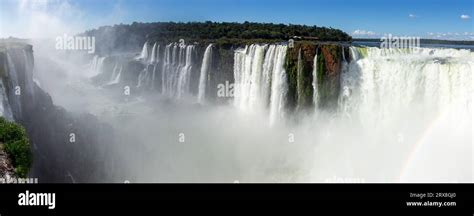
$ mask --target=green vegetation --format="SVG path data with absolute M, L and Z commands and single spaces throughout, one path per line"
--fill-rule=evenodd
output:
M 320 108 L 326 108 L 333 109 L 336 105 L 338 96 L 340 88 L 339 80 L 340 72 L 340 67 L 342 52 L 340 46 L 334 45 L 322 45 L 321 48 L 321 53 L 318 57 L 317 62 L 318 69 L 317 72 L 318 99 Z
M 186 43 L 196 42 L 205 44 L 212 43 L 226 47 L 236 46 L 253 43 L 272 43 L 286 41 L 290 39 L 301 40 L 332 41 L 352 41 L 352 38 L 346 33 L 338 29 L 324 27 L 303 25 L 262 23 L 244 22 L 245 23 L 225 22 L 208 22 L 189 22 L 185 23 L 177 22 L 165 22 L 143 23 L 122 24 L 111 26 L 104 26 L 97 29 L 87 31 L 83 34 L 89 36 L 94 36 L 98 45 L 97 50 L 100 52 L 108 52 L 121 49 L 140 48 L 145 41 L 158 42 L 162 44 L 179 41 L 180 39 L 184 39 Z
M 15 173 L 20 177 L 26 177 L 28 173 L 32 163 L 32 155 L 28 138 L 27 137 L 25 129 L 20 125 L 16 123 L 7 121 L 4 117 L 0 117 L 0 142 L 4 143 L 4 147 L 5 151 L 10 157 L 15 168 Z
M 288 89 L 287 102 L 286 106 L 288 110 L 293 111 L 296 109 L 298 96 L 297 95 L 297 89 L 298 67 L 297 60 L 298 50 L 295 45 L 295 48 L 288 49 L 285 61 L 285 69 L 287 76 Z
M 285 65 L 285 70 L 287 74 L 288 82 L 288 89 L 287 106 L 289 110 L 299 111 L 313 108 L 313 73 L 314 57 L 319 47 L 325 45 L 312 42 L 304 41 L 300 42 L 296 42 L 293 48 L 288 48 Z
M 261 23 L 246 22 L 242 23 L 228 22 L 214 22 L 209 21 L 205 22 L 189 22 L 185 23 L 167 22 L 143 23 L 134 22 L 133 24 L 129 25 L 120 24 L 113 27 L 123 33 L 129 32 L 142 33 L 148 36 L 150 40 L 159 41 L 167 40 L 176 41 L 180 39 L 196 40 L 211 39 L 229 39 L 233 38 L 242 39 L 272 39 L 287 40 L 294 36 L 305 37 L 314 37 L 320 40 L 331 41 L 350 41 L 351 37 L 342 30 L 324 27 L 301 25 L 287 25 L 283 24 Z M 99 29 L 87 31 L 86 34 L 93 34 L 98 31 L 104 31 L 109 27 L 100 27 Z

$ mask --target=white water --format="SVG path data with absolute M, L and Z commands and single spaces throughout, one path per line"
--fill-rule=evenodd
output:
M 195 51 L 194 49 L 195 47 L 191 45 L 189 45 L 185 47 L 184 59 L 182 59 L 180 54 L 180 61 L 184 60 L 184 62 L 180 62 L 180 64 L 184 64 L 184 66 L 183 67 L 179 66 L 177 67 L 180 68 L 178 77 L 177 90 L 177 98 L 179 99 L 183 97 L 187 94 L 189 94 L 190 83 L 190 79 L 193 66 L 194 62 L 193 61 L 193 55 Z M 180 52 L 182 51 L 180 48 Z
M 121 182 L 125 179 L 135 182 L 177 182 L 231 182 L 237 180 L 241 182 L 349 182 L 357 181 L 374 182 L 417 181 L 465 182 L 472 181 L 472 97 L 473 56 L 469 51 L 445 49 L 422 49 L 418 55 L 401 50 L 391 53 L 375 48 L 351 48 L 346 63 L 341 72 L 341 91 L 338 108 L 331 110 L 316 109 L 314 116 L 296 113 L 286 113 L 284 106 L 288 89 L 286 73 L 284 69 L 286 46 L 278 45 L 254 45 L 234 51 L 236 91 L 245 92 L 245 99 L 237 93 L 233 107 L 208 105 L 204 109 L 196 108 L 194 98 L 176 103 L 154 98 L 157 94 L 147 95 L 133 102 L 114 103 L 113 99 L 96 101 L 89 103 L 108 111 L 93 112 L 102 118 L 109 120 L 119 135 L 110 155 L 121 160 L 107 160 L 107 174 L 114 181 Z M 162 87 L 175 98 L 180 90 L 177 84 L 186 80 L 187 65 L 197 66 L 185 62 L 192 60 L 188 54 L 196 51 L 186 47 L 181 48 L 175 44 L 170 44 L 163 49 L 159 69 L 164 70 L 162 81 L 171 85 Z M 186 142 L 180 143 L 177 138 L 180 133 L 185 133 Z M 145 80 L 154 79 L 150 72 L 143 74 Z M 313 88 L 317 90 L 317 77 L 313 76 Z M 123 119 L 116 116 L 127 115 L 127 124 L 123 124 Z M 302 117 L 294 121 L 281 121 L 295 117 Z M 289 142 L 289 134 L 294 135 L 294 142 Z M 91 91 L 91 95 L 97 96 L 99 91 Z M 254 114 L 246 112 L 261 110 Z M 150 67 L 149 72 L 157 68 Z
M 245 110 L 259 109 L 257 103 L 261 104 L 263 99 L 261 98 L 260 89 L 260 83 L 262 75 L 262 70 L 264 57 L 267 46 L 263 45 L 253 44 L 255 45 L 246 46 L 245 49 L 236 50 L 234 57 L 234 71 L 235 81 L 236 85 L 234 102 L 240 109 Z
M 169 97 L 174 98 L 181 98 L 189 94 L 191 72 L 192 72 L 194 62 L 195 48 L 193 45 L 189 45 L 181 46 L 175 43 L 173 43 L 166 46 L 164 56 L 162 72 L 162 90 L 163 94 Z
M 145 43 L 143 46 L 142 51 L 138 58 L 139 59 L 145 62 L 147 62 L 149 58 L 149 44 L 150 43 L 146 42 Z
M 371 124 L 379 121 L 384 122 L 395 120 L 394 111 L 406 111 L 412 109 L 416 105 L 420 105 L 422 109 L 433 111 L 442 111 L 454 106 L 461 106 L 465 108 L 471 103 L 470 93 L 472 89 L 471 77 L 473 72 L 473 59 L 468 50 L 432 49 L 421 49 L 419 53 L 402 53 L 398 51 L 394 54 L 383 54 L 387 51 L 376 48 L 359 48 L 351 47 L 351 53 L 357 53 L 355 57 L 361 56 L 366 52 L 367 56 L 350 63 L 347 73 L 343 74 L 341 82 L 342 86 L 354 94 L 345 105 L 358 110 L 360 117 L 366 118 Z M 341 95 L 347 97 L 347 93 Z
M 204 53 L 204 56 L 202 62 L 201 71 L 199 80 L 198 95 L 198 102 L 201 103 L 205 103 L 207 82 L 209 81 L 209 76 L 212 59 L 212 52 L 213 44 L 209 44 L 206 49 Z
M 116 84 L 120 82 L 120 78 L 122 73 L 123 67 L 122 63 L 117 61 L 114 66 L 114 68 L 112 74 L 112 75 L 108 84 Z
M 6 92 L 3 80 L 0 79 L 0 116 L 1 116 L 9 120 L 13 120 L 13 116 Z
M 356 60 L 350 62 L 341 78 L 342 91 L 340 97 L 340 110 L 348 116 L 351 121 L 359 121 L 364 131 L 373 134 L 381 140 L 383 136 L 392 137 L 402 140 L 384 148 L 393 149 L 391 157 L 400 157 L 406 160 L 400 171 L 400 181 L 472 181 L 472 156 L 468 149 L 472 149 L 471 123 L 472 109 L 472 78 L 474 70 L 474 59 L 468 50 L 442 49 L 432 49 L 424 48 L 417 50 L 386 50 L 375 48 L 362 48 L 350 47 L 351 58 Z M 377 145 L 384 146 L 383 142 Z
M 155 83 L 156 75 L 159 65 L 160 61 L 160 46 L 156 41 L 151 49 L 151 55 L 148 56 L 148 42 L 146 42 L 143 47 L 142 52 L 138 59 L 142 61 L 146 65 L 144 69 L 140 73 L 138 79 L 137 87 L 140 88 L 155 89 Z M 120 74 L 114 76 L 114 81 L 111 81 L 111 83 L 118 83 L 120 80 Z M 120 72 L 122 71 L 120 68 Z
M 150 57 L 149 62 L 151 64 L 157 63 L 159 60 L 159 50 L 160 46 L 155 42 L 154 46 L 153 44 L 152 52 Z
M 270 102 L 270 124 L 274 124 L 276 121 L 284 118 L 285 112 L 286 94 L 287 96 L 288 87 L 286 73 L 284 69 L 284 64 L 286 56 L 287 46 L 278 45 L 276 49 L 276 55 L 273 61 L 274 67 L 272 73 L 271 97 Z
M 96 55 L 95 55 L 90 66 L 90 71 L 91 71 L 88 77 L 92 77 L 97 75 L 101 73 L 102 73 L 103 63 L 105 59 L 105 57 L 100 57 Z
M 166 116 L 168 122 L 179 121 L 171 135 L 184 131 L 188 141 L 222 159 L 218 162 L 195 152 L 181 159 L 209 159 L 209 165 L 195 167 L 196 172 L 214 170 L 232 176 L 233 172 L 225 172 L 220 167 L 236 166 L 242 169 L 240 181 L 295 181 L 302 182 L 363 181 L 370 182 L 423 181 L 446 182 L 456 181 L 463 182 L 472 181 L 472 95 L 473 56 L 469 51 L 448 49 L 420 49 L 418 53 L 413 50 L 394 50 L 390 52 L 376 48 L 349 48 L 349 55 L 341 59 L 341 90 L 337 108 L 333 110 L 315 109 L 314 115 L 305 115 L 294 124 L 286 119 L 298 118 L 299 113 L 287 113 L 285 107 L 288 89 L 287 76 L 284 66 L 287 47 L 283 45 L 259 45 L 255 44 L 234 51 L 235 96 L 233 105 L 239 109 L 229 109 L 224 106 L 210 110 L 225 109 L 225 114 L 203 110 L 191 113 L 194 108 L 168 116 L 174 109 L 164 112 L 161 117 L 149 122 L 151 128 L 167 128 L 170 124 L 153 123 Z M 149 66 L 140 76 L 141 86 L 147 86 L 155 73 L 157 64 L 162 71 L 163 93 L 171 98 L 181 98 L 190 93 L 189 84 L 192 70 L 197 64 L 192 60 L 196 48 L 172 43 L 165 47 L 161 57 L 162 64 L 144 63 Z M 202 59 L 196 95 L 200 104 L 207 89 L 212 50 L 208 45 Z M 317 56 L 314 56 L 312 86 L 314 90 L 313 103 L 318 104 Z M 157 143 L 172 143 L 173 135 L 167 140 L 163 140 L 164 133 L 149 140 L 141 140 L 153 146 Z M 192 180 L 220 179 L 220 174 L 209 174 Z M 288 134 L 294 134 L 296 142 L 288 143 Z M 228 137 L 240 137 L 232 140 L 234 145 L 221 145 L 230 142 Z M 171 157 L 169 162 L 164 159 L 157 164 L 170 163 L 175 157 Z M 174 148 L 172 156 L 183 152 Z M 182 176 L 187 176 L 188 170 L 183 167 Z M 232 158 L 238 162 L 234 164 L 226 158 Z M 241 134 L 246 134 L 245 138 L 240 138 Z M 164 151 L 161 156 L 170 154 Z M 211 164 L 223 164 L 216 167 Z
M 245 111 L 254 110 L 258 111 L 268 107 L 270 112 L 270 124 L 274 124 L 276 120 L 281 119 L 285 113 L 284 106 L 287 89 L 286 73 L 284 69 L 284 63 L 286 55 L 286 51 L 287 47 L 283 45 L 259 45 L 255 44 L 242 49 L 236 50 L 234 57 L 234 75 L 236 84 L 235 91 L 234 105 Z
M 318 67 L 317 62 L 318 55 L 317 54 L 314 56 L 313 63 L 313 73 L 312 71 L 313 79 L 312 83 L 313 89 L 313 103 L 316 110 L 318 107 L 318 96 L 319 98 L 318 91 L 318 81 L 317 77 L 318 71 L 317 72 Z

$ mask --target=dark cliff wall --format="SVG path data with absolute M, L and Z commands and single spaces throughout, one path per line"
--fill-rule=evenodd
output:
M 288 87 L 287 110 L 297 112 L 313 108 L 313 97 L 314 89 L 313 84 L 314 58 L 317 53 L 317 89 L 319 97 L 317 98 L 318 104 L 318 108 L 327 109 L 332 109 L 336 107 L 340 89 L 340 83 L 341 63 L 343 58 L 342 54 L 342 50 L 348 51 L 343 44 L 318 43 L 306 42 L 299 42 L 288 48 L 285 66 L 288 79 Z
M 34 83 L 28 83 L 33 74 L 33 51 L 31 46 L 23 44 L 12 46 L 8 44 L 0 44 L 0 58 L 1 78 L 4 83 L 6 92 L 13 92 L 16 84 L 12 76 L 14 67 L 18 80 L 18 84 L 22 91 L 21 95 L 8 94 L 8 102 L 12 104 L 19 102 L 19 109 L 12 108 L 14 120 L 25 127 L 33 149 L 33 166 L 30 176 L 39 178 L 39 182 L 88 182 L 99 181 L 98 177 L 104 171 L 99 162 L 105 153 L 105 146 L 100 144 L 110 143 L 111 128 L 99 122 L 96 117 L 88 114 L 72 114 L 60 107 L 54 105 L 50 96 Z M 70 142 L 72 132 L 75 137 L 75 142 Z
M 341 47 L 337 45 L 322 45 L 321 48 L 321 55 L 318 55 L 318 60 L 317 64 L 318 68 L 317 72 L 319 103 L 318 103 L 320 108 L 325 108 L 327 109 L 336 108 L 337 104 L 337 100 L 339 95 L 340 89 L 340 84 L 341 62 L 342 56 Z

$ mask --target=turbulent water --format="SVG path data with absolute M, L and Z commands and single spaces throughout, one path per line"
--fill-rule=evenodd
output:
M 162 90 L 163 94 L 170 96 L 168 97 L 180 98 L 189 94 L 190 82 L 191 71 L 194 63 L 195 47 L 192 45 L 182 45 L 174 43 L 168 45 L 165 47 L 162 74 Z
M 210 94 L 210 77 L 220 72 L 213 66 L 213 52 L 219 52 L 214 45 L 208 45 L 201 55 L 198 46 L 173 43 L 163 45 L 146 43 L 134 59 L 114 58 L 104 83 L 120 85 L 125 80 L 128 61 L 132 60 L 144 65 L 133 85 L 148 92 L 142 95 L 117 99 L 117 94 L 123 91 L 87 85 L 74 85 L 74 95 L 70 95 L 72 86 L 48 88 L 54 100 L 67 107 L 62 97 L 74 98 L 74 105 L 79 100 L 83 101 L 82 111 L 92 113 L 115 129 L 110 138 L 113 148 L 107 149 L 100 163 L 104 170 L 100 181 L 122 182 L 126 180 L 134 182 L 286 182 L 406 182 L 414 181 L 445 182 L 473 182 L 472 111 L 472 83 L 474 67 L 474 55 L 468 50 L 424 48 L 414 50 L 349 47 L 349 56 L 341 56 L 340 91 L 337 106 L 331 110 L 316 108 L 308 113 L 297 113 L 288 111 L 289 77 L 285 68 L 288 46 L 276 44 L 255 44 L 234 50 L 233 62 L 234 96 L 228 103 L 219 104 L 207 103 L 207 99 L 218 96 Z M 313 104 L 318 105 L 322 92 L 318 92 L 318 56 L 313 56 L 312 80 Z M 5 90 L 7 83 L 1 83 L 2 114 L 8 117 L 17 107 Z M 85 76 L 104 73 L 107 57 L 93 57 Z M 18 57 L 8 56 L 8 69 L 13 85 L 16 81 L 13 59 Z M 49 68 L 41 65 L 43 61 L 36 61 L 40 74 Z M 86 81 L 77 79 L 78 83 Z
M 234 105 L 243 110 L 260 110 L 263 108 L 269 108 L 270 124 L 272 124 L 279 119 L 283 118 L 285 112 L 284 107 L 287 90 L 287 80 L 284 68 L 287 46 L 283 45 L 252 45 L 239 50 L 235 51 L 234 62 L 235 92 Z
M 312 83 L 313 89 L 313 101 L 314 107 L 318 108 L 318 96 L 319 98 L 318 91 L 318 86 L 317 71 L 318 67 L 317 62 L 318 56 L 316 53 L 313 60 L 313 73 L 312 71 L 313 79 Z
M 374 48 L 361 48 L 351 47 L 352 60 L 342 77 L 341 110 L 352 120 L 358 119 L 362 127 L 377 134 L 396 134 L 399 149 L 403 149 L 406 144 L 410 142 L 409 137 L 413 137 L 413 146 L 408 147 L 409 153 L 400 175 L 400 181 L 449 181 L 453 179 L 464 181 L 472 181 L 472 155 L 472 84 L 474 65 L 472 52 L 465 50 L 424 48 L 413 50 L 390 50 Z

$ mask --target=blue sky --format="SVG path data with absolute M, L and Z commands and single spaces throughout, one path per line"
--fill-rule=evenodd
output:
M 62 33 L 75 33 L 100 26 L 138 21 L 144 22 L 163 21 L 230 21 L 241 22 L 246 21 L 303 24 L 333 27 L 341 29 L 355 37 L 379 37 L 387 34 L 413 36 L 419 36 L 425 38 L 456 39 L 463 39 L 474 40 L 473 10 L 474 4 L 472 0 L 404 0 L 390 1 L 360 0 L 356 1 L 346 0 L 239 0 L 90 0 L 0 0 L 0 37 L 12 36 L 23 37 L 46 37 Z

